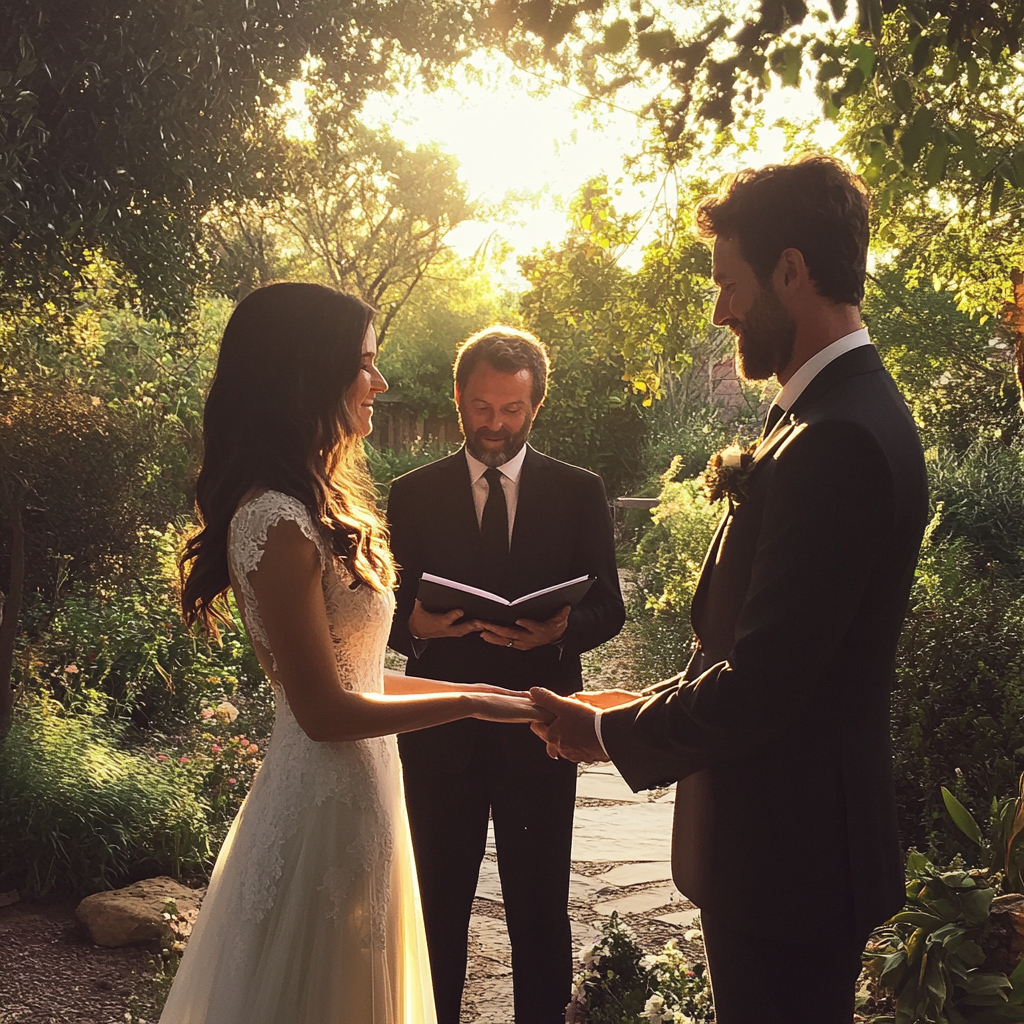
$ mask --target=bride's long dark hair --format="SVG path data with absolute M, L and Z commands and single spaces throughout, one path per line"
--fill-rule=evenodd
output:
M 275 489 L 301 500 L 329 535 L 335 552 L 361 582 L 381 592 L 392 587 L 396 579 L 384 521 L 377 510 L 360 434 L 345 398 L 360 369 L 364 335 L 373 318 L 373 309 L 356 297 L 316 284 L 276 283 L 254 290 L 235 308 L 225 330 L 203 418 L 204 454 L 195 492 L 201 527 L 188 541 L 179 562 L 182 612 L 188 624 L 200 620 L 208 630 L 216 632 L 215 620 L 223 617 L 222 599 L 230 585 L 227 556 L 228 525 L 242 497 L 253 488 Z

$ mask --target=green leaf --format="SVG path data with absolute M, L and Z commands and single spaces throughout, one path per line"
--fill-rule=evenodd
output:
M 949 153 L 949 143 L 945 138 L 931 147 L 925 165 L 925 183 L 930 187 L 939 184 L 945 177 Z
M 866 81 L 873 79 L 877 63 L 877 57 L 871 46 L 859 41 L 851 44 L 848 50 L 849 57 L 857 63 Z
M 894 100 L 899 108 L 906 113 L 909 113 L 913 105 L 913 89 L 910 81 L 906 78 L 901 76 L 894 81 L 892 87 L 892 95 Z
M 620 53 L 629 42 L 631 35 L 631 28 L 628 20 L 620 19 L 605 28 L 603 41 L 606 52 L 611 53 Z
M 971 814 L 967 810 L 946 787 L 942 787 L 941 792 L 946 809 L 954 823 L 970 840 L 980 847 L 984 845 L 979 827 Z M 944 167 L 946 152 L 942 157 Z

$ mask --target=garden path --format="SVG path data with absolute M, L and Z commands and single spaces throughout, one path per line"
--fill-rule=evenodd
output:
M 669 867 L 674 788 L 634 795 L 612 764 L 598 764 L 581 769 L 578 785 L 570 884 L 570 912 L 575 952 L 598 936 L 600 923 L 615 910 L 636 933 L 641 945 L 650 952 L 659 951 L 669 938 L 674 938 L 696 958 L 704 956 L 699 937 L 685 938 L 694 927 L 698 911 L 672 886 Z M 506 929 L 492 833 L 481 870 L 471 923 L 469 973 L 462 1011 L 462 1024 L 512 1024 L 511 953 Z

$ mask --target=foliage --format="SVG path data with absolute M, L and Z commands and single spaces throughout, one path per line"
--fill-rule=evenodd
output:
M 898 249 L 900 263 L 911 282 L 920 281 L 955 294 L 959 308 L 984 320 L 999 317 L 1014 297 L 1010 278 L 1024 266 L 1024 129 L 1024 60 L 1007 65 L 998 60 L 969 63 L 970 84 L 958 77 L 959 60 L 944 47 L 945 75 L 931 69 L 914 80 L 911 59 L 905 52 L 908 26 L 895 20 L 886 30 L 878 57 L 891 88 L 866 91 L 843 110 L 844 147 L 853 155 L 872 188 L 876 241 L 890 251 Z M 927 48 L 928 40 L 918 36 L 917 46 Z
M 147 754 L 121 750 L 122 730 L 103 713 L 99 701 L 70 714 L 46 695 L 23 694 L 8 740 L 0 748 L 0 864 L 4 864 L 2 882 L 33 896 L 58 891 L 80 896 L 124 883 L 128 879 L 164 873 L 178 877 L 198 875 L 206 869 L 211 855 L 207 807 L 188 790 L 180 788 Z
M 392 320 L 433 264 L 444 258 L 446 234 L 475 212 L 453 158 L 434 146 L 406 147 L 383 128 L 371 130 L 350 115 L 336 85 L 311 72 L 304 81 L 308 110 L 305 122 L 286 121 L 284 113 L 278 126 L 277 193 L 257 201 L 231 201 L 206 217 L 206 228 L 219 255 L 214 281 L 221 291 L 238 298 L 253 288 L 283 276 L 320 281 L 360 296 L 380 311 L 376 324 L 378 336 L 385 339 Z M 305 129 L 303 137 L 293 137 L 300 126 Z
M 995 878 L 1004 892 L 1024 892 L 1024 842 L 1020 842 L 1024 828 L 1024 774 L 1018 781 L 1016 795 L 992 801 L 989 836 L 985 838 L 978 823 L 973 816 L 948 789 L 942 787 L 942 797 L 949 815 L 955 826 L 980 849 L 981 866 L 991 878 Z
M 441 444 L 435 442 L 419 440 L 403 450 L 377 449 L 367 444 L 365 448 L 372 476 L 377 488 L 381 507 L 385 506 L 391 482 L 398 477 L 420 466 L 437 460 L 450 454 L 458 446 Z
M 575 976 L 573 997 L 567 1019 L 584 1021 L 588 1024 L 653 1024 L 672 1021 L 694 1024 L 712 1019 L 711 991 L 705 967 L 702 963 L 690 965 L 672 939 L 658 955 L 645 955 L 632 931 L 619 920 L 617 912 L 613 912 L 609 920 L 602 925 L 603 938 L 583 948 L 580 955 L 582 970 Z
M 887 367 L 921 427 L 924 444 L 959 452 L 989 440 L 1008 441 L 1021 429 L 1021 413 L 1010 351 L 989 319 L 987 323 L 960 310 L 954 293 L 928 281 L 908 286 L 907 279 L 913 279 L 910 257 L 885 269 L 869 282 L 863 317 Z
M 519 59 L 538 59 L 540 47 L 531 44 L 530 35 L 540 38 L 544 57 L 581 78 L 598 101 L 625 87 L 641 87 L 651 98 L 645 110 L 661 136 L 668 159 L 685 159 L 721 143 L 728 127 L 738 121 L 741 136 L 773 83 L 797 87 L 805 70 L 814 73 L 826 116 L 834 117 L 851 98 L 883 99 L 893 114 L 874 123 L 884 130 L 869 139 L 887 176 L 900 178 L 903 187 L 927 175 L 930 184 L 966 174 L 982 193 L 997 200 L 1003 184 L 1024 185 L 1021 141 L 960 135 L 958 123 L 932 134 L 932 126 L 949 97 L 959 103 L 977 93 L 981 84 L 1019 74 L 1024 6 L 1019 0 L 969 6 L 948 0 L 869 0 L 851 9 L 846 0 L 763 0 L 754 8 L 700 4 L 680 16 L 677 4 L 649 0 L 624 6 L 604 0 L 543 5 L 505 0 L 493 10 L 492 22 L 511 37 L 505 46 Z
M 339 103 L 346 114 L 356 110 L 369 91 L 389 86 L 402 53 L 415 55 L 425 80 L 462 51 L 469 26 L 467 9 L 459 2 L 435 4 L 322 1 L 283 5 L 273 0 L 219 0 L 199 6 L 182 0 L 157 5 L 122 2 L 91 7 L 9 0 L 0 16 L 0 162 L 6 169 L 0 185 L 0 293 L 64 299 L 78 284 L 92 253 L 100 252 L 123 268 L 147 298 L 169 313 L 182 310 L 206 271 L 206 255 L 199 241 L 199 220 L 219 201 L 263 198 L 278 191 L 274 112 L 284 88 L 313 61 L 326 81 L 335 83 Z
M 700 574 L 704 556 L 721 517 L 721 509 L 707 501 L 699 478 L 676 480 L 682 465 L 682 457 L 677 455 L 661 478 L 660 504 L 651 512 L 651 524 L 641 537 L 631 561 L 634 577 L 634 586 L 629 597 L 629 614 L 641 627 L 642 642 L 637 653 L 637 673 L 663 680 L 682 670 L 693 652 L 694 638 L 689 619 L 689 610 Z
M 129 717 L 138 727 L 175 735 L 199 722 L 203 707 L 227 699 L 240 701 L 245 711 L 242 725 L 260 735 L 269 731 L 272 702 L 269 687 L 236 614 L 234 626 L 222 629 L 219 644 L 183 623 L 176 602 L 175 559 L 180 533 L 173 530 L 143 538 L 152 562 L 129 584 L 75 587 L 55 613 L 47 629 L 24 651 L 25 678 L 45 687 L 60 700 L 94 692 L 109 698 L 108 712 L 115 717 Z
M 983 877 L 955 866 L 945 871 L 935 867 L 921 854 L 912 850 L 907 857 L 907 906 L 878 931 L 869 952 L 868 966 L 878 989 L 895 993 L 896 1017 L 874 1019 L 879 1024 L 914 1024 L 920 1020 L 948 1024 L 996 1024 L 1001 1021 L 1024 1021 L 1024 962 L 1010 975 L 986 969 L 986 953 L 980 943 L 996 891 Z
M 468 261 L 447 251 L 435 261 L 392 321 L 378 363 L 392 391 L 404 405 L 422 417 L 450 418 L 455 412 L 453 397 L 453 363 L 458 346 L 476 331 L 498 323 L 515 323 L 519 320 L 510 296 L 498 290 L 494 283 L 495 261 L 482 256 Z

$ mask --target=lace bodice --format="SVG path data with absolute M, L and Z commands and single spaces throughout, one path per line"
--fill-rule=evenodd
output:
M 243 915 L 259 921 L 272 904 L 282 865 L 282 846 L 296 831 L 300 817 L 331 799 L 350 805 L 365 823 L 342 868 L 333 867 L 320 886 L 338 914 L 354 874 L 367 869 L 386 881 L 385 866 L 391 855 L 391 812 L 380 799 L 389 779 L 396 777 L 397 765 L 393 736 L 342 742 L 315 742 L 304 733 L 292 714 L 283 688 L 273 679 L 276 708 L 275 726 L 265 759 L 242 812 L 255 825 L 256 847 L 245 861 Z M 340 681 L 348 690 L 382 693 L 384 654 L 394 608 L 394 597 L 358 584 L 331 548 L 306 507 L 294 497 L 271 490 L 239 507 L 230 524 L 228 543 L 228 560 L 243 603 L 243 621 L 252 639 L 274 656 L 248 575 L 258 567 L 266 546 L 268 531 L 283 520 L 293 522 L 318 548 L 322 569 L 322 588 Z M 381 892 L 381 906 L 386 902 L 386 893 Z
M 358 585 L 341 560 L 335 557 L 308 510 L 297 498 L 271 490 L 239 507 L 231 521 L 228 544 L 229 564 L 244 601 L 243 619 L 250 636 L 274 656 L 248 576 L 261 561 L 270 528 L 285 520 L 296 524 L 304 536 L 316 545 L 320 555 L 324 598 L 341 679 L 346 688 L 364 692 L 381 692 L 384 651 L 394 608 L 392 594 L 383 595 L 364 585 Z

